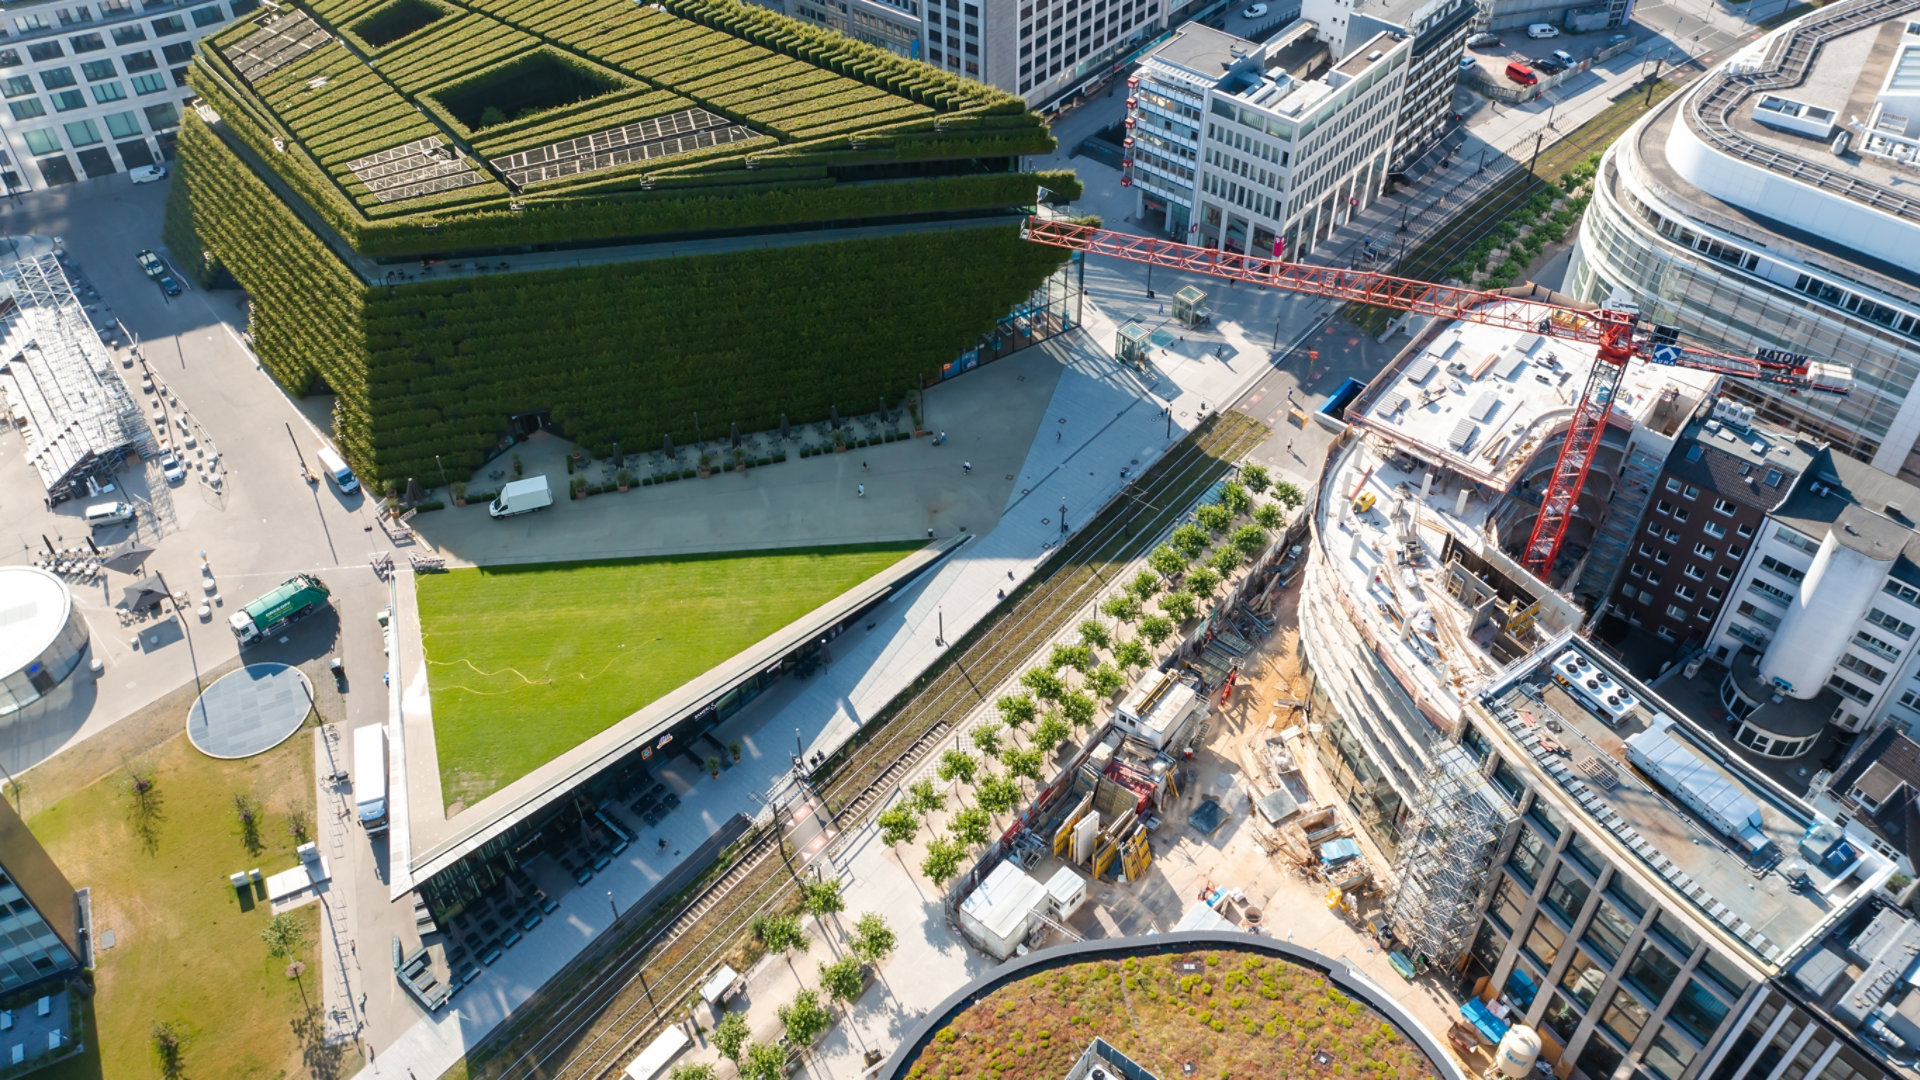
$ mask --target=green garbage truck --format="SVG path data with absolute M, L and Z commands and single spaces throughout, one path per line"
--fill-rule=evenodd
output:
M 230 625 L 242 649 L 263 640 L 287 625 L 316 611 L 328 604 L 330 594 L 323 582 L 315 575 L 301 574 L 287 580 L 263 596 L 245 605 L 230 617 Z

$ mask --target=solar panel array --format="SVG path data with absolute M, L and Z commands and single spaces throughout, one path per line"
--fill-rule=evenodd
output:
M 703 108 L 692 108 L 492 159 L 491 165 L 520 185 L 676 155 L 753 138 L 759 133 Z
M 303 11 L 274 16 L 263 21 L 256 30 L 223 50 L 227 59 L 250 84 L 297 60 L 332 40 L 330 34 Z
M 436 137 L 429 136 L 349 162 L 348 167 L 381 202 L 392 202 L 456 189 L 483 183 L 486 177 Z

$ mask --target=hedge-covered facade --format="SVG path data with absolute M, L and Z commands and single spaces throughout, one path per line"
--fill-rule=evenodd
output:
M 325 29 L 324 43 L 267 74 L 246 65 L 260 40 L 253 19 L 208 39 L 189 76 L 215 122 L 190 114 L 182 128 L 166 236 L 175 255 L 205 281 L 231 276 L 251 297 L 253 346 L 264 364 L 292 392 L 337 392 L 337 438 L 354 466 L 375 479 L 395 480 L 475 468 L 497 448 L 512 415 L 548 409 L 568 435 L 598 451 L 692 441 L 696 411 L 706 431 L 761 428 L 869 409 L 883 393 L 892 402 L 970 345 L 1059 265 L 1061 253 L 1020 242 L 1013 213 L 1042 185 L 1069 196 L 1078 188 L 1071 175 L 1022 173 L 1018 155 L 1049 151 L 1052 138 L 1017 99 L 734 0 L 416 0 L 324 0 L 298 13 Z M 725 145 L 514 186 L 504 156 L 692 108 L 752 130 Z M 918 222 L 926 230 L 709 255 L 424 279 L 420 259 L 489 261 L 526 252 L 860 224 Z M 458 189 L 383 201 L 348 163 L 421 139 L 452 144 L 482 177 Z M 504 85 L 551 103 L 518 115 L 492 105 Z M 950 218 L 984 219 L 979 227 L 951 228 Z

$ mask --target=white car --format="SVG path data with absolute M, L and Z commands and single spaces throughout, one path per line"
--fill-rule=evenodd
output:
M 167 174 L 166 168 L 162 165 L 139 166 L 129 170 L 129 178 L 133 184 L 142 184 L 155 182 L 165 178 Z
M 1535 39 L 1549 39 L 1559 36 L 1560 30 L 1551 24 L 1531 24 L 1527 31 L 1529 37 Z
M 185 470 L 173 451 L 169 450 L 162 453 L 158 459 L 158 463 L 168 484 L 181 483 L 185 478 Z
M 1244 9 L 1242 14 L 1244 18 L 1251 19 L 1259 18 L 1265 15 L 1269 9 L 1266 3 L 1255 3 Z

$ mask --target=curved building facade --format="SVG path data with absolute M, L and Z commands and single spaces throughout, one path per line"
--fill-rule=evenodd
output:
M 1729 379 L 1724 392 L 1754 407 L 1762 421 L 1810 432 L 1850 455 L 1910 480 L 1920 476 L 1920 393 L 1920 281 L 1911 254 L 1920 250 L 1920 205 L 1883 142 L 1835 154 L 1832 141 L 1849 135 L 1850 102 L 1898 101 L 1901 67 L 1920 54 L 1920 30 L 1911 22 L 1920 0 L 1845 0 L 1775 31 L 1658 107 L 1608 149 L 1569 269 L 1567 292 L 1596 303 L 1623 292 L 1652 320 L 1735 351 L 1774 349 L 1852 366 L 1856 385 L 1848 397 L 1811 395 Z
M 49 693 L 79 665 L 89 643 L 89 631 L 84 618 L 74 606 L 67 585 L 53 574 L 33 567 L 9 566 L 0 568 L 0 627 L 0 716 L 9 715 Z

